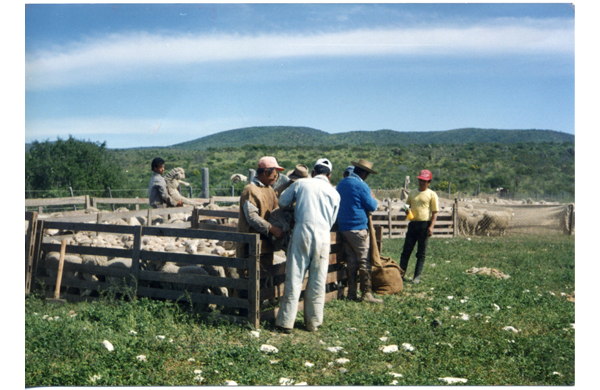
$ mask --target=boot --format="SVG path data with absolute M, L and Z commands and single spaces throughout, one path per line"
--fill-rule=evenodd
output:
M 413 284 L 417 284 L 420 283 L 420 276 L 423 270 L 424 264 L 424 258 L 423 260 L 417 259 L 416 267 L 415 268 L 415 272 L 413 278 Z
M 351 300 L 356 301 L 357 299 L 357 278 L 356 269 L 352 269 L 348 268 L 347 269 L 348 289 L 347 300 Z
M 362 295 L 361 300 L 371 303 L 375 303 L 382 304 L 383 300 L 375 298 L 372 294 L 371 276 L 371 272 L 366 270 L 360 270 L 359 275 L 360 273 L 360 287 Z

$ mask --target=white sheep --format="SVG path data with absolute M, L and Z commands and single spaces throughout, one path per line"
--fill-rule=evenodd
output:
M 477 225 L 476 231 L 479 233 L 484 234 L 490 235 L 492 229 L 497 229 L 502 237 L 505 233 L 505 231 L 509 226 L 511 221 L 514 214 L 510 208 L 506 211 L 486 211 L 483 215 L 482 219 Z

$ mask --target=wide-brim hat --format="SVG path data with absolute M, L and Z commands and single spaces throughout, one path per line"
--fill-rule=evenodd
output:
M 374 174 L 378 173 L 372 169 L 373 164 L 367 160 L 361 159 L 357 162 L 351 160 L 351 164 L 362 169 L 367 172 Z
M 293 171 L 292 171 L 287 175 L 289 179 L 294 180 L 302 179 L 307 178 L 309 177 L 308 168 L 306 165 L 302 164 L 298 164 Z

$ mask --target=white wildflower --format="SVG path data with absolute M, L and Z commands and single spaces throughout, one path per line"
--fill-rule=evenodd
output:
M 448 311 L 449 309 L 449 307 L 445 306 L 447 307 L 443 307 L 445 308 L 443 309 Z
M 299 382 L 301 383 L 296 383 L 295 386 L 308 386 L 308 383 L 306 382 Z
M 114 349 L 113 345 L 107 340 L 104 340 L 102 343 L 103 346 L 109 351 L 113 351 Z
M 469 315 L 464 313 L 458 313 L 462 316 L 458 318 L 460 318 L 461 319 L 467 321 L 470 319 Z
M 146 356 L 144 355 L 140 355 L 135 358 L 139 361 L 146 361 Z
M 511 326 L 507 326 L 503 328 L 502 329 L 506 331 L 511 331 L 517 333 L 520 331 Z
M 397 378 L 399 377 L 403 377 L 403 375 L 401 374 L 391 372 L 389 373 L 388 374 L 393 376 Z
M 562 296 L 566 296 L 566 293 L 562 292 L 559 294 Z
M 455 299 L 453 298 L 455 297 L 451 296 L 446 297 L 450 300 Z
M 388 340 L 388 337 L 383 337 L 379 338 L 380 341 L 385 342 Z
M 309 362 L 305 362 L 305 364 L 303 364 L 307 367 L 309 367 L 309 368 L 314 366 L 314 364 Z
M 54 320 L 58 320 L 60 317 L 59 316 L 55 316 L 54 319 Z
M 461 302 L 459 303 L 465 303 L 468 301 L 464 299 L 463 299 L 459 301 Z
M 437 264 L 433 263 L 432 262 L 431 267 L 435 267 L 436 265 Z
M 435 289 L 433 287 L 429 289 L 433 291 Z
M 528 293 L 531 291 L 529 290 L 524 290 L 523 293 Z
M 47 315 L 45 315 L 41 318 L 44 320 L 50 316 Z
M 294 381 L 291 379 L 281 377 L 279 381 L 279 385 L 284 386 L 292 385 Z
M 258 338 L 260 337 L 260 333 L 257 331 L 251 331 L 250 334 L 252 336 Z
M 156 339 L 159 340 L 164 340 L 165 338 L 165 336 L 161 335 L 156 336 Z
M 51 317 L 50 317 L 46 320 L 51 321 L 54 319 Z
M 341 358 L 336 360 L 336 363 L 340 364 L 344 364 L 349 362 L 349 359 L 343 358 Z
M 338 371 L 343 374 L 347 373 L 348 371 L 347 369 L 342 367 L 342 369 L 341 367 Z
M 471 241 L 471 238 L 467 238 L 467 241 Z
M 562 376 L 560 377 L 564 376 L 560 373 L 555 371 L 554 373 L 553 371 L 553 375 Z
M 235 364 L 233 362 L 229 362 L 228 364 L 229 366 L 233 366 Z
M 232 386 L 237 386 L 238 384 L 234 381 L 230 380 L 226 380 L 225 383 L 225 385 Z
M 270 360 L 270 362 L 269 360 L 270 364 L 276 364 L 281 360 Z
M 410 344 L 406 343 L 403 343 L 402 346 L 405 350 L 410 352 L 414 351 L 414 347 Z
M 200 375 L 195 376 L 193 379 L 195 380 L 193 381 L 198 381 L 200 382 L 204 380 L 204 378 Z
M 333 367 L 334 365 L 334 363 L 333 362 L 329 362 L 328 365 L 328 367 Z
M 269 345 L 263 344 L 262 346 L 261 344 L 260 350 L 261 352 L 272 353 L 278 353 L 278 349 L 276 347 Z
M 555 293 L 553 292 L 548 292 L 553 296 L 555 296 Z
M 466 383 L 467 381 L 467 379 L 458 378 L 446 377 L 444 378 L 437 378 L 440 380 L 445 382 L 449 384 L 458 383 Z
M 136 331 L 132 330 L 130 330 L 129 333 L 130 334 L 136 335 L 138 333 Z
M 344 348 L 342 347 L 330 347 L 326 348 L 326 350 L 332 352 L 336 353 L 342 350 Z
M 398 346 L 396 345 L 390 345 L 388 346 L 384 346 L 380 347 L 380 350 L 385 353 L 390 353 L 399 351 L 398 350 Z
M 98 380 L 102 378 L 102 376 L 100 375 L 92 375 L 94 376 L 90 376 L 89 381 L 92 381 L 90 382 L 94 383 Z
M 391 385 L 397 385 L 398 383 L 398 381 L 397 380 L 393 380 L 390 384 Z
M 346 331 L 350 332 L 354 332 L 358 330 L 355 328 L 347 328 Z
M 575 329 L 575 323 L 572 323 L 571 325 L 572 329 Z
M 391 333 L 389 331 L 385 331 L 384 334 L 387 335 Z
M 190 358 L 189 357 L 188 362 L 195 362 L 195 359 L 194 358 Z
M 33 314 L 37 316 L 39 314 L 35 312 Z
M 195 371 L 194 369 L 194 374 L 198 375 L 202 373 L 202 370 L 198 369 L 196 369 Z
M 420 316 L 416 316 L 415 319 L 422 319 L 422 317 Z
M 495 309 L 495 310 L 499 311 L 500 309 L 500 307 L 496 304 L 494 302 L 493 306 Z
M 445 261 L 446 263 L 450 263 L 450 261 Z

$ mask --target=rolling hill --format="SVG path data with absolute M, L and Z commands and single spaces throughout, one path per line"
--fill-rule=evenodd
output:
M 319 130 L 306 127 L 271 126 L 267 127 L 250 127 L 226 131 L 170 146 L 175 149 L 204 150 L 209 148 L 234 147 L 249 145 L 259 145 L 283 147 L 294 147 L 303 146 L 307 147 L 345 145 L 351 146 L 373 144 L 378 146 L 389 145 L 490 143 L 511 144 L 522 142 L 574 142 L 574 135 L 550 130 L 508 130 L 468 128 L 443 131 L 419 132 L 400 132 L 392 130 L 364 131 L 355 131 L 332 134 Z

